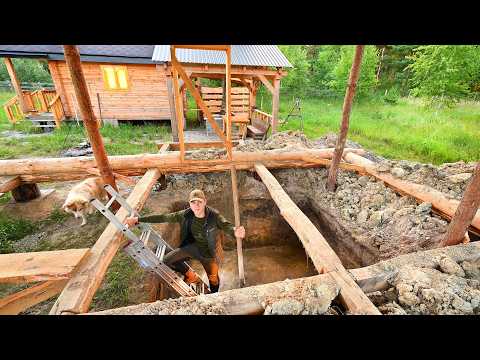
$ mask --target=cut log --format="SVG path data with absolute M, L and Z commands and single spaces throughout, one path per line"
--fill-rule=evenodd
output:
M 457 209 L 460 202 L 457 200 L 451 199 L 447 199 L 443 193 L 430 187 L 401 180 L 388 173 L 380 173 L 375 170 L 375 163 L 356 154 L 352 153 L 348 153 L 345 157 L 347 162 L 364 167 L 367 173 L 382 181 L 388 186 L 403 195 L 408 195 L 414 197 L 419 202 L 428 202 L 432 204 L 432 209 L 445 218 L 451 221 Z M 477 211 L 471 222 L 470 230 L 476 233 L 480 233 L 480 211 Z
M 109 163 L 114 171 L 127 175 L 118 170 L 127 170 L 157 168 L 164 172 L 195 172 L 195 168 L 223 166 L 222 171 L 230 170 L 231 162 L 227 159 L 222 159 L 185 161 L 184 165 L 180 163 L 180 153 L 176 151 L 172 151 L 162 154 L 149 154 L 114 156 L 109 156 Z M 78 157 L 72 158 L 25 159 L 0 160 L 0 176 L 23 175 L 48 175 L 60 173 L 80 173 L 96 167 L 94 157 Z M 301 165 L 307 155 L 311 160 L 320 159 L 332 159 L 334 149 L 306 149 L 301 151 L 285 152 L 278 150 L 273 150 L 254 152 L 233 151 L 233 162 L 234 166 L 248 165 L 252 168 L 255 162 L 263 162 L 267 167 L 269 163 L 292 161 Z M 353 153 L 362 155 L 366 152 L 362 149 L 350 149 L 346 148 L 344 154 Z
M 85 256 L 89 249 L 71 249 L 65 250 L 39 252 L 4 254 L 0 255 L 0 283 L 19 283 L 66 279 L 70 277 L 71 273 L 74 269 Z
M 50 314 L 81 313 L 87 312 L 94 295 L 102 281 L 109 265 L 118 250 L 125 242 L 122 233 L 113 224 L 109 224 L 95 244 L 90 250 L 88 258 L 77 267 L 70 280 L 50 311 Z M 153 186 L 161 174 L 159 170 L 155 169 L 150 169 L 137 184 L 128 198 L 127 201 L 134 210 L 138 212 L 142 208 L 148 197 Z M 115 214 L 120 221 L 124 221 L 128 215 L 128 211 L 122 208 Z
M 16 315 L 25 310 L 60 293 L 66 284 L 68 280 L 60 280 L 58 281 L 48 281 L 41 284 L 26 289 L 10 295 L 4 298 L 0 299 L 0 315 Z
M 289 224 L 298 236 L 304 247 L 306 252 L 311 259 L 315 267 L 319 273 L 329 273 L 341 288 L 340 297 L 342 301 L 352 314 L 381 314 L 378 310 L 370 301 L 354 281 L 343 266 L 341 261 L 325 239 L 315 226 L 290 198 L 272 174 L 263 165 L 257 164 L 255 168 L 279 209 L 281 214 Z
M 12 188 L 11 194 L 12 192 L 12 197 L 18 202 L 25 202 L 33 200 L 40 197 L 41 193 L 39 188 L 37 184 L 33 183 L 29 183 L 27 184 L 23 184 L 13 189 Z
M 320 286 L 325 289 L 325 295 L 315 298 L 326 303 L 327 307 L 335 298 L 338 292 L 338 286 L 330 275 L 317 275 L 315 276 L 271 283 L 249 287 L 230 290 L 217 293 L 199 296 L 186 299 L 181 299 L 184 305 L 176 308 L 174 312 L 181 313 L 189 313 L 196 311 L 207 314 L 211 308 L 215 308 L 215 314 L 235 315 L 262 314 L 265 310 L 261 303 L 271 304 L 284 299 L 294 299 L 302 303 L 309 299 L 303 297 L 297 298 L 304 288 L 314 288 Z M 171 303 L 179 300 L 171 299 L 167 301 L 158 301 L 154 303 L 137 305 L 98 312 L 94 312 L 86 315 L 139 315 L 148 314 L 171 313 L 170 309 L 172 309 Z M 312 294 L 312 291 L 302 293 Z
M 6 176 L 8 177 L 1 178 L 0 181 L 0 193 L 6 193 L 13 190 L 14 189 L 22 184 L 22 182 L 20 176 Z

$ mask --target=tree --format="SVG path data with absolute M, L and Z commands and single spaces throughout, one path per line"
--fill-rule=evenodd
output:
M 45 66 L 45 61 L 34 60 L 30 59 L 25 59 L 13 58 L 12 61 L 16 72 L 20 82 L 52 82 L 50 74 L 48 70 L 48 64 L 46 69 Z M 0 81 L 10 80 L 6 67 L 2 60 L 0 67 Z
M 413 72 L 412 83 L 413 87 L 411 92 L 413 96 L 425 97 L 430 105 L 436 103 L 443 105 L 451 106 L 459 100 L 470 95 L 479 78 L 478 73 L 480 69 L 480 46 L 462 45 L 445 46 L 430 45 L 417 47 L 411 57 L 412 63 L 407 68 Z
M 307 50 L 305 46 L 291 45 L 280 45 L 279 47 L 282 52 L 287 58 L 293 66 L 294 68 L 288 70 L 288 75 L 282 79 L 282 88 L 287 92 L 293 92 L 299 95 L 303 95 L 306 91 L 309 85 L 308 71 L 309 69 L 309 63 L 307 59 Z
M 360 75 L 357 87 L 357 96 L 361 97 L 371 93 L 376 85 L 376 72 L 378 60 L 378 52 L 375 46 L 365 46 L 363 58 L 360 71 Z M 335 64 L 331 72 L 333 78 L 330 82 L 330 86 L 339 94 L 344 94 L 351 68 L 355 50 L 355 46 L 341 46 L 339 60 Z

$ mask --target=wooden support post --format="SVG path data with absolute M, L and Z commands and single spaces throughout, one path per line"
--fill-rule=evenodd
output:
M 40 197 L 41 196 L 41 192 L 37 184 L 33 183 L 28 183 L 30 184 L 22 184 L 15 188 L 11 190 L 12 196 L 17 202 L 26 202 Z
M 109 184 L 115 189 L 117 189 L 113 173 L 108 160 L 107 154 L 105 150 L 103 140 L 100 134 L 98 125 L 92 107 L 88 91 L 87 84 L 85 80 L 78 50 L 75 45 L 64 45 L 64 54 L 69 70 L 70 75 L 80 110 L 82 119 L 90 140 L 97 167 L 105 184 Z
M 118 250 L 125 242 L 122 232 L 116 228 L 113 224 L 109 224 L 100 237 L 88 253 L 88 257 L 77 266 L 70 280 L 58 298 L 51 310 L 49 314 L 68 314 L 83 313 L 87 312 L 94 295 L 97 290 L 100 286 L 108 267 Z M 126 201 L 136 212 L 140 211 L 147 199 L 153 186 L 161 175 L 158 169 L 150 169 L 137 184 Z M 116 217 L 122 222 L 127 218 L 128 214 L 126 209 L 122 208 L 117 212 Z
M 175 100 L 172 79 L 172 75 L 173 74 L 168 71 L 166 77 L 167 88 L 169 105 L 170 109 L 170 114 L 172 135 L 173 141 L 177 142 L 179 141 L 178 136 L 178 122 L 176 113 Z
M 480 160 L 477 164 L 469 183 L 466 188 L 461 201 L 457 208 L 454 216 L 442 241 L 442 245 L 445 246 L 455 245 L 461 243 L 464 239 L 466 233 L 475 216 L 480 205 Z
M 201 110 L 202 109 L 197 109 L 197 121 L 201 124 L 202 124 L 203 118 L 203 114 Z M 197 89 L 200 94 L 201 92 L 201 81 L 200 77 L 197 77 L 196 80 L 196 89 Z
M 347 88 L 343 106 L 341 129 L 337 140 L 334 157 L 331 165 L 329 169 L 327 184 L 327 189 L 330 191 L 334 191 L 336 186 L 336 181 L 338 169 L 338 165 L 341 159 L 347 136 L 349 124 L 349 120 L 354 94 L 355 96 L 356 87 L 360 72 L 360 68 L 364 49 L 364 45 L 356 45 L 355 53 L 351 69 Z
M 23 91 L 22 93 L 21 85 L 19 81 L 12 62 L 10 58 L 6 57 L 4 61 L 6 65 L 7 71 L 10 77 L 12 85 L 13 86 L 19 102 L 20 108 L 25 115 L 29 110 L 30 110 L 27 105 L 23 96 Z
M 178 135 L 180 146 L 180 161 L 182 162 L 184 161 L 185 147 L 184 142 L 185 144 L 184 133 L 184 119 L 181 108 L 182 108 L 181 102 L 182 102 L 179 88 L 178 79 L 178 72 L 176 68 L 177 67 L 173 67 L 173 86 L 175 102 L 175 107 L 177 122 Z
M 280 84 L 280 76 L 276 76 L 274 77 L 273 86 L 273 90 L 274 90 L 272 98 L 272 125 L 271 123 L 272 131 L 272 135 L 276 132 L 278 124 L 279 116 Z

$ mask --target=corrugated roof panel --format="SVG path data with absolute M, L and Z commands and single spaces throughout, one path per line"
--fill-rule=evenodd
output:
M 251 66 L 293 67 L 277 46 L 273 45 L 231 45 L 232 57 L 231 61 L 232 65 Z M 179 61 L 183 63 L 214 64 L 225 64 L 226 58 L 226 54 L 222 51 L 187 49 L 177 49 L 176 55 Z M 153 54 L 152 60 L 155 62 L 170 62 L 170 45 L 156 45 Z

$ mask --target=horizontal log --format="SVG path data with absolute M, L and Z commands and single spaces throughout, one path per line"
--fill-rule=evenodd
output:
M 271 283 L 249 287 L 234 289 L 206 295 L 194 297 L 187 299 L 182 299 L 184 305 L 175 310 L 187 313 L 195 308 L 205 310 L 205 314 L 213 304 L 218 309 L 221 314 L 232 315 L 262 314 L 265 310 L 261 304 L 267 302 L 270 304 L 279 300 L 293 298 L 300 302 L 304 302 L 308 299 L 298 297 L 302 293 L 301 289 L 314 287 L 319 285 L 332 290 L 324 293 L 326 294 L 320 298 L 327 306 L 335 298 L 339 288 L 330 276 L 324 274 L 315 276 Z M 153 303 L 135 305 L 126 307 L 97 312 L 93 312 L 85 315 L 137 315 L 161 313 L 169 312 L 170 303 L 175 300 L 158 301 Z
M 428 202 L 432 204 L 432 209 L 436 210 L 437 213 L 449 220 L 451 220 L 455 213 L 460 201 L 446 198 L 443 193 L 428 186 L 414 183 L 396 178 L 389 173 L 384 173 L 376 171 L 375 167 L 375 163 L 357 154 L 350 153 L 343 156 L 347 161 L 353 164 L 358 165 L 363 167 L 367 173 L 384 182 L 385 184 L 401 194 L 411 196 L 419 202 Z M 473 232 L 477 233 L 480 232 L 480 210 L 478 210 L 472 221 L 470 228 Z
M 70 250 L 48 251 L 40 252 L 22 253 L 4 254 L 0 255 L 0 283 L 19 283 L 66 279 L 70 277 L 70 274 L 87 253 L 89 249 L 68 249 Z
M 177 172 L 182 168 L 190 171 L 195 168 L 205 166 L 214 168 L 220 166 L 225 170 L 230 168 L 231 162 L 227 159 L 199 160 L 185 161 L 180 165 L 180 151 L 172 151 L 164 154 L 148 154 L 113 156 L 107 157 L 113 171 L 152 168 L 156 168 L 162 171 Z M 76 157 L 70 158 L 25 159 L 0 160 L 0 176 L 17 175 L 45 175 L 57 173 L 69 173 L 82 172 L 95 167 L 96 163 L 94 157 Z M 255 162 L 267 162 L 273 162 L 294 161 L 303 162 L 306 155 L 312 160 L 319 159 L 330 159 L 333 155 L 333 149 L 312 149 L 290 152 L 275 150 L 252 152 L 233 151 L 232 161 L 235 166 L 248 164 L 252 167 Z M 344 153 L 353 152 L 360 154 L 365 152 L 360 149 L 345 149 Z
M 0 315 L 16 315 L 25 310 L 60 293 L 66 284 L 68 280 L 59 280 L 57 281 L 47 281 L 41 284 L 23 290 L 0 299 Z

